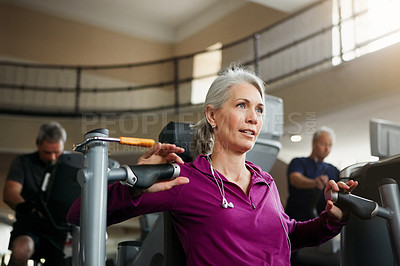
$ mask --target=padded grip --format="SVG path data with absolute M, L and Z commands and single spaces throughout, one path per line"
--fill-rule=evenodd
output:
M 175 164 L 156 164 L 154 165 L 131 165 L 129 166 L 133 173 L 137 177 L 137 181 L 134 185 L 134 187 L 139 188 L 147 188 L 154 184 L 155 182 L 175 178 L 179 175 L 180 171 L 179 165 Z
M 120 137 L 120 143 L 123 144 L 136 146 L 145 147 L 152 147 L 155 143 L 156 142 L 152 139 L 133 138 L 128 137 Z
M 347 208 L 357 216 L 362 219 L 370 219 L 376 215 L 378 211 L 379 205 L 375 202 L 371 200 L 360 197 L 352 194 L 344 193 L 340 193 L 329 190 L 325 195 L 326 200 L 331 200 L 336 203 L 339 207 L 343 207 Z

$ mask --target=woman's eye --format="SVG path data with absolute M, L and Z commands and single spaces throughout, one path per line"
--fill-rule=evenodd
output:
M 256 111 L 257 112 L 260 114 L 263 114 L 263 109 L 261 108 L 257 108 Z
M 237 106 L 237 107 L 244 108 L 245 108 L 245 105 L 243 103 L 239 103 Z

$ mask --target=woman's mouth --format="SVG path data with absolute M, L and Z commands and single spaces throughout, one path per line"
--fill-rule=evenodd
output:
M 242 133 L 243 133 L 254 136 L 255 134 L 256 133 L 252 130 L 238 130 Z

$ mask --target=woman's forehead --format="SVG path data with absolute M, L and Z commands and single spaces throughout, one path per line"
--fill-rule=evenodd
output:
M 238 84 L 232 85 L 229 89 L 229 95 L 228 99 L 232 100 L 241 99 L 250 99 L 254 97 L 256 97 L 261 103 L 262 101 L 262 97 L 260 92 L 253 84 L 247 83 L 240 83 L 242 84 Z

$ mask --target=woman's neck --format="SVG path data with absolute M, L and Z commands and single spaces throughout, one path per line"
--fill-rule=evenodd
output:
M 233 182 L 238 182 L 242 176 L 247 176 L 248 171 L 245 165 L 245 154 L 234 154 L 220 151 L 218 152 L 213 152 L 211 155 L 211 159 L 212 167 L 225 176 L 229 180 Z

